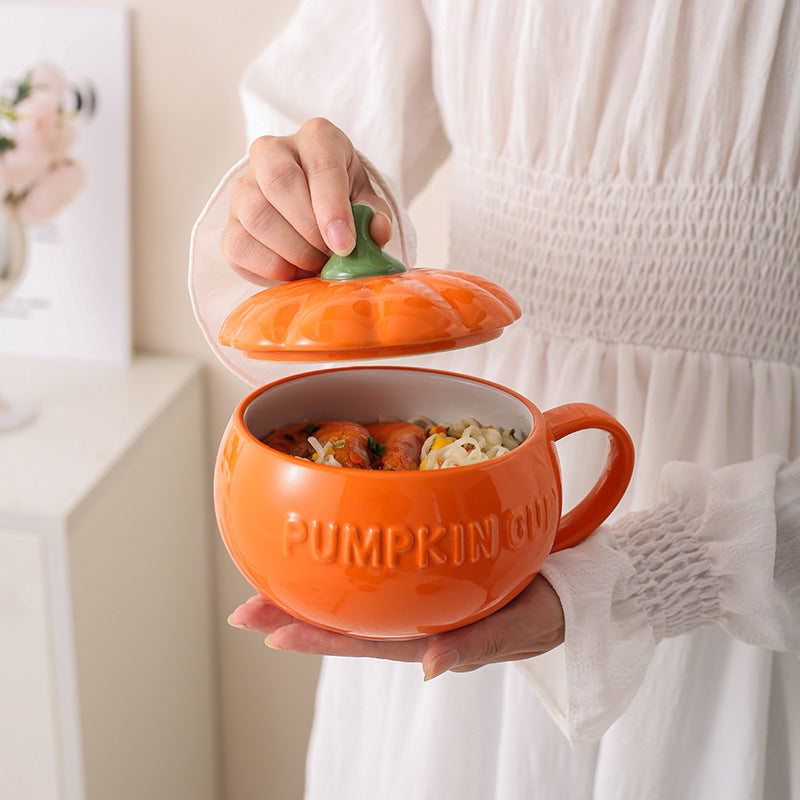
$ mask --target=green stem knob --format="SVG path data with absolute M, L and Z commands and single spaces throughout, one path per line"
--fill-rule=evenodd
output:
M 345 280 L 405 272 L 406 268 L 399 260 L 389 255 L 379 248 L 369 235 L 369 225 L 374 212 L 367 204 L 353 203 L 352 208 L 356 231 L 356 241 L 354 249 L 347 256 L 332 255 L 321 271 L 320 278 L 327 280 Z

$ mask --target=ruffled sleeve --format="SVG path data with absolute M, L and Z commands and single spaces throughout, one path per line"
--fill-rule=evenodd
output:
M 245 74 L 240 89 L 247 125 L 248 143 L 261 135 L 286 135 L 294 132 L 310 117 L 326 117 L 343 130 L 357 147 L 376 190 L 387 198 L 396 220 L 393 237 L 386 249 L 411 267 L 416 257 L 416 239 L 404 206 L 425 184 L 450 151 L 433 89 L 429 30 L 425 15 L 416 0 L 377 0 L 367 3 L 350 0 L 325 4 L 304 0 L 282 33 L 265 48 Z M 228 313 L 248 296 L 271 282 L 251 283 L 227 267 L 219 243 L 227 220 L 231 185 L 248 167 L 244 157 L 224 176 L 194 226 L 190 243 L 189 292 L 195 315 L 211 349 L 232 372 L 254 386 L 283 375 L 288 368 L 251 360 L 220 347 L 215 336 Z
M 574 744 L 597 740 L 624 711 L 640 685 L 656 644 L 662 639 L 686 633 L 705 625 L 717 624 L 742 641 L 772 650 L 800 653 L 800 461 L 789 463 L 775 455 L 709 472 L 688 463 L 671 463 L 663 469 L 659 504 L 648 510 L 633 512 L 598 530 L 580 545 L 551 555 L 541 570 L 562 600 L 566 625 L 565 645 L 545 656 L 520 663 L 520 667 L 535 684 L 555 720 Z

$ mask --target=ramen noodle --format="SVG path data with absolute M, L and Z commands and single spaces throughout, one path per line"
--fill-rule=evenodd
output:
M 474 418 L 463 418 L 452 424 L 438 424 L 425 418 L 415 418 L 416 424 L 422 424 L 428 435 L 422 447 L 419 469 L 424 470 L 447 468 L 481 462 L 509 452 L 520 443 L 516 437 L 517 433 L 515 429 L 508 430 L 483 425 Z
M 323 446 L 315 436 L 312 435 L 308 437 L 308 441 L 311 445 L 314 451 L 310 459 L 320 464 L 325 464 L 331 466 L 341 466 L 340 462 L 336 460 L 333 449 L 333 442 L 329 440 Z

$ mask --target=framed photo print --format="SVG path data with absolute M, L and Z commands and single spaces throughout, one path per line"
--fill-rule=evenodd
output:
M 130 220 L 130 60 L 128 12 L 124 8 L 65 6 L 30 3 L 1 3 L 0 8 L 0 354 L 125 364 L 131 357 Z

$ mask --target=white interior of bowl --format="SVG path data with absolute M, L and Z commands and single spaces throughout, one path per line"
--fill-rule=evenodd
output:
M 253 399 L 244 412 L 244 421 L 249 431 L 257 438 L 261 438 L 278 426 L 288 425 L 306 419 L 315 421 L 346 420 L 368 424 L 385 415 L 406 419 L 422 415 L 441 423 L 452 423 L 464 417 L 474 417 L 483 424 L 509 429 L 513 428 L 527 437 L 533 428 L 533 416 L 526 404 L 510 393 L 470 378 L 427 371 L 386 368 L 365 367 L 305 374 L 270 387 Z

